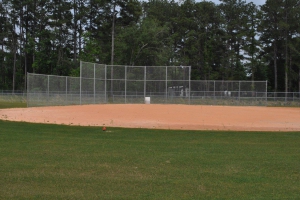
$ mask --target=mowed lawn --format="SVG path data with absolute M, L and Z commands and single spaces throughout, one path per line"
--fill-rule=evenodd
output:
M 17 102 L 13 101 L 9 102 L 10 101 L 1 101 L 0 99 L 0 109 L 13 108 L 23 108 L 27 107 L 27 103 L 26 102 L 16 101 Z
M 172 200 L 181 199 L 300 199 L 300 133 L 270 132 L 228 132 L 206 131 L 179 131 L 109 128 L 105 133 L 98 127 L 84 127 L 22 123 L 0 121 L 0 199 L 168 199 Z

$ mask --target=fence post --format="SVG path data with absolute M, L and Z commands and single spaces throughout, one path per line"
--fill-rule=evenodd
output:
M 125 66 L 125 105 L 127 102 L 127 66 Z
M 166 87 L 165 94 L 166 101 L 165 99 L 166 103 L 165 101 L 166 104 L 168 100 L 168 83 L 167 85 L 168 77 L 168 70 L 167 72 L 168 69 L 166 65 L 166 74 L 165 83 Z
M 146 73 L 147 68 L 148 67 L 144 66 L 144 100 L 146 96 L 146 82 L 147 76 L 146 78 L 147 75 L 147 71 Z
M 66 101 L 65 105 L 67 105 L 67 98 L 68 100 L 67 94 L 67 90 L 68 86 L 67 88 L 68 80 L 67 82 L 68 78 L 67 80 L 68 77 L 66 75 L 66 100 L 64 101 Z
M 81 98 L 82 88 L 82 61 L 80 61 L 80 106 L 81 104 L 82 98 L 81 100 L 82 96 Z
M 95 73 L 96 65 L 94 62 L 94 92 L 93 90 L 94 94 L 94 105 L 96 102 L 96 78 Z
M 188 93 L 189 99 L 189 104 L 192 104 L 190 102 L 190 98 L 191 84 L 191 66 L 189 66 L 189 95 Z
M 214 105 L 216 103 L 216 99 L 215 90 L 215 79 L 214 81 Z
M 104 81 L 105 79 L 104 88 L 105 92 L 104 90 L 105 96 L 105 103 L 107 103 L 107 82 L 106 84 L 107 80 L 107 65 L 105 65 L 105 70 L 104 68 L 105 72 L 105 74 Z
M 28 71 L 26 75 L 27 82 L 26 91 L 27 89 L 26 93 L 26 96 L 27 108 L 29 107 L 28 96 L 28 92 L 29 94 L 28 90 L 29 86 L 28 88 L 29 82 L 28 73 L 29 75 Z
M 48 83 L 47 88 L 47 97 L 48 107 L 49 105 L 49 75 L 47 76 L 48 80 L 48 82 L 47 85 Z
M 238 98 L 239 96 L 239 102 L 240 100 L 240 89 L 241 91 L 240 86 L 240 80 L 239 82 L 239 93 L 237 94 L 239 94 Z
M 266 107 L 268 104 L 268 97 L 267 84 L 267 79 L 266 81 L 266 91 L 265 89 L 266 93 L 265 97 L 266 95 Z

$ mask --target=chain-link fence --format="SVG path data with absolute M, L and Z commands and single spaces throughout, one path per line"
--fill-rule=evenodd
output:
M 0 103 L 3 102 L 25 102 L 26 104 L 27 95 L 25 90 L 25 92 L 21 90 L 14 90 L 16 91 L 8 90 L 0 90 Z
M 207 104 L 212 105 L 210 104 L 219 105 L 267 105 L 267 81 L 224 81 L 208 80 L 206 81 L 191 81 L 191 91 L 190 104 Z
M 27 78 L 27 103 L 29 107 L 38 106 L 88 104 L 111 103 L 144 103 L 147 98 L 151 103 L 178 103 L 189 104 L 190 72 L 190 67 L 184 66 L 127 66 L 113 65 L 115 66 L 81 62 L 80 69 L 80 77 L 71 77 L 48 75 L 34 74 L 28 73 Z
M 80 69 L 80 77 L 72 77 L 32 74 L 28 73 L 27 88 L 27 103 L 29 107 L 34 106 L 64 105 L 85 104 L 118 103 L 143 103 L 166 104 L 193 104 L 238 105 L 267 105 L 267 81 L 196 81 L 190 80 L 191 68 L 188 66 L 131 66 L 109 65 L 81 62 Z
M 102 93 L 100 89 L 103 88 L 96 79 L 90 78 L 71 77 L 65 76 L 44 75 L 38 74 L 32 74 L 28 73 L 27 78 L 27 103 L 28 107 L 43 106 L 69 105 L 94 104 L 105 103 L 105 94 Z
M 89 83 L 81 82 L 81 92 L 85 92 L 94 87 L 94 93 L 98 92 L 104 96 L 104 101 L 108 103 L 144 103 L 146 97 L 150 99 L 151 103 L 189 103 L 190 73 L 191 71 L 190 66 L 135 66 L 113 65 L 104 65 L 92 63 L 81 62 L 81 78 L 90 78 L 91 80 Z M 97 81 L 99 86 L 92 86 L 92 78 Z
M 299 107 L 300 105 L 300 92 L 268 92 L 267 95 L 268 102 L 268 106 L 286 106 Z

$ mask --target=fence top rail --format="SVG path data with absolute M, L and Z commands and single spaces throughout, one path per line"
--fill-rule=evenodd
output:
M 266 92 L 269 94 L 300 94 L 300 92 Z
M 94 64 L 99 65 L 104 65 L 106 64 L 99 63 L 95 63 L 83 61 L 79 61 L 82 63 Z
M 53 75 L 43 74 L 31 73 L 27 72 L 27 75 L 41 76 L 47 76 L 60 77 L 74 78 L 81 78 L 79 77 L 65 76 L 55 75 Z
M 192 80 L 190 81 L 197 82 L 219 82 L 223 83 L 221 82 L 225 83 L 227 82 L 232 83 L 240 83 L 238 82 L 247 83 L 265 83 L 268 81 L 256 81 L 240 80 Z
M 138 66 L 124 65 L 105 65 L 109 67 L 113 66 L 114 68 L 114 66 L 123 67 L 128 67 L 133 68 L 138 67 L 142 68 L 147 67 L 151 67 L 156 68 L 154 67 L 167 68 L 165 67 L 170 68 L 181 68 L 179 67 L 184 68 L 189 68 L 192 66 Z
M 240 83 L 238 82 L 245 83 L 265 83 L 268 81 L 254 81 L 236 80 L 188 80 L 168 79 L 168 81 L 190 81 L 195 83 L 200 82 L 210 82 L 227 83 Z M 27 72 L 27 74 L 37 76 L 47 76 L 60 77 L 75 78 L 91 79 L 95 79 L 93 78 L 79 77 L 68 76 L 50 75 L 45 74 L 31 73 Z M 165 81 L 165 79 L 161 80 L 156 80 L 148 79 L 145 81 Z M 106 78 L 106 80 L 126 80 L 124 79 L 114 79 Z M 169 67 L 191 67 L 189 66 L 166 66 Z M 123 65 L 106 65 L 109 66 L 125 66 Z M 151 67 L 167 67 L 165 66 L 148 66 Z M 134 67 L 146 67 L 144 66 L 131 66 Z M 94 78 L 96 79 L 101 80 L 102 80 L 101 78 Z M 276 93 L 286 93 L 284 92 L 275 92 Z M 289 92 L 292 93 L 300 93 L 298 92 Z M 137 79 L 140 80 L 145 80 L 143 79 Z M 273 93 L 273 92 L 269 92 L 269 93 Z
M 22 91 L 24 90 L 0 90 L 0 93 L 26 93 L 26 90 Z

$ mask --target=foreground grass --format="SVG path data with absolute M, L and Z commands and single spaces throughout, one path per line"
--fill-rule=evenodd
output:
M 129 129 L 108 128 L 108 132 L 102 132 L 98 127 L 76 127 L 22 123 L 0 121 L 0 199 L 173 199 L 300 199 L 300 133 L 227 132 L 181 131 Z

